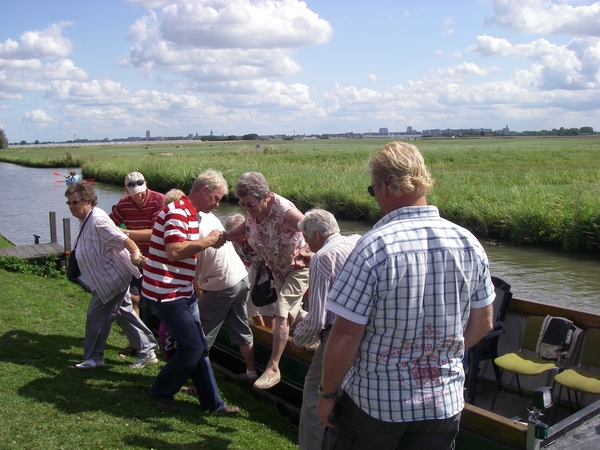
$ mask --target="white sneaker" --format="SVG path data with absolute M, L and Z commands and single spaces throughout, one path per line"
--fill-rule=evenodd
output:
M 103 360 L 99 361 L 96 361 L 92 359 L 88 359 L 88 360 L 82 362 L 75 365 L 75 368 L 80 369 L 93 369 L 97 367 L 102 367 L 104 364 Z
M 153 351 L 152 353 L 147 356 L 143 358 L 139 358 L 137 362 L 133 364 L 131 364 L 127 367 L 134 369 L 141 369 L 151 365 L 157 364 L 158 363 L 158 359 Z

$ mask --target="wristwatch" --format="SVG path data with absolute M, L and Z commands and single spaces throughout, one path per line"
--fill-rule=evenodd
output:
M 321 398 L 326 399 L 333 399 L 338 397 L 337 392 L 332 393 L 330 394 L 326 394 L 322 389 L 322 387 L 320 383 L 318 386 L 318 394 Z
M 125 234 L 128 238 L 130 234 L 130 231 L 128 230 L 127 231 L 126 229 Z

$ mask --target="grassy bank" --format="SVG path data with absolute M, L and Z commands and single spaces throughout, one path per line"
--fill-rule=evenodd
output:
M 492 238 L 524 245 L 550 245 L 566 250 L 596 250 L 600 245 L 600 137 L 582 138 L 433 139 L 413 141 L 422 152 L 437 183 L 429 198 L 429 203 L 438 206 L 443 216 L 468 228 L 482 238 Z M 188 190 L 195 176 L 205 168 L 214 168 L 223 172 L 231 186 L 243 172 L 254 170 L 264 174 L 272 190 L 294 201 L 301 210 L 322 206 L 340 218 L 373 222 L 381 216 L 378 207 L 365 191 L 370 181 L 364 167 L 369 155 L 388 141 L 384 139 L 347 140 L 264 141 L 258 150 L 253 142 L 204 143 L 192 142 L 114 146 L 105 145 L 81 147 L 13 149 L 0 153 L 0 160 L 47 167 L 81 165 L 84 177 L 121 185 L 124 175 L 133 170 L 143 172 L 151 187 L 162 192 L 174 187 Z
M 143 397 L 164 362 L 137 372 L 130 370 L 116 352 L 127 344 L 117 324 L 113 327 L 107 347 L 105 367 L 91 371 L 75 370 L 72 365 L 81 360 L 86 308 L 90 295 L 78 286 L 63 279 L 47 279 L 31 275 L 12 273 L 0 270 L 3 291 L 0 312 L 0 407 L 4 414 L 0 424 L 1 448 L 30 449 L 91 449 L 108 448 L 131 449 L 147 448 L 162 449 L 295 449 L 297 430 L 273 408 L 255 400 L 246 389 L 216 373 L 222 396 L 227 403 L 239 405 L 242 409 L 240 417 L 228 418 L 200 413 L 196 408 L 198 401 L 184 394 L 178 394 L 176 400 L 182 411 L 176 414 L 164 412 Z

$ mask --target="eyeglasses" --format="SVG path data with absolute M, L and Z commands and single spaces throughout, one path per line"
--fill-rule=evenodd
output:
M 260 199 L 257 199 L 257 200 L 253 202 L 249 202 L 245 203 L 240 201 L 238 203 L 241 207 L 246 208 L 252 208 L 257 204 Z
M 77 200 L 70 201 L 66 201 L 67 206 L 76 205 L 80 202 L 85 200 L 82 199 L 75 199 Z
M 374 189 L 372 185 L 369 185 L 367 189 L 368 192 L 370 196 L 375 197 L 375 193 Z
M 141 180 L 134 181 L 127 183 L 127 187 L 130 188 L 132 188 L 137 185 L 138 186 L 142 186 L 145 182 L 145 180 L 143 179 L 139 179 Z

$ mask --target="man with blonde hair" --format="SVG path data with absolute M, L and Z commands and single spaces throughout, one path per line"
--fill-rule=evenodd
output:
M 426 196 L 434 184 L 422 156 L 415 146 L 401 142 L 394 142 L 384 146 L 371 157 L 369 164 L 371 181 L 367 191 L 374 197 L 384 215 L 358 242 L 343 267 L 329 295 L 326 308 L 337 315 L 326 347 L 320 394 L 317 409 L 320 421 L 329 427 L 325 437 L 325 448 L 428 449 L 449 449 L 458 433 L 460 415 L 464 405 L 463 393 L 464 373 L 462 362 L 464 352 L 492 329 L 492 303 L 495 297 L 486 254 L 477 239 L 467 230 L 440 217 L 438 209 L 427 204 Z M 340 386 L 344 394 L 336 398 Z

